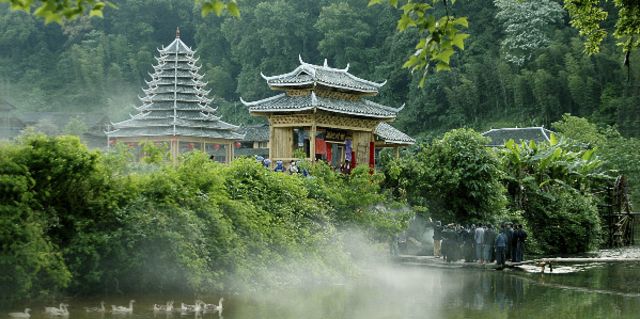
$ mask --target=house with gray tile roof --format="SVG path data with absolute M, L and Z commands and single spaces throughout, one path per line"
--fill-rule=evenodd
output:
M 259 124 L 255 125 L 251 125 L 241 126 L 239 130 L 240 133 L 244 134 L 244 137 L 241 142 L 241 146 L 234 151 L 235 157 L 244 156 L 260 156 L 266 159 L 269 155 L 269 135 L 270 129 L 268 124 Z
M 487 146 L 496 147 L 502 147 L 508 141 L 512 139 L 517 143 L 532 141 L 537 142 L 535 143 L 549 142 L 551 134 L 558 134 L 543 127 L 529 127 L 521 128 L 515 127 L 517 128 L 508 128 L 492 129 L 481 134 L 491 140 Z
M 415 144 L 416 140 L 387 123 L 381 122 L 376 128 L 374 132 L 376 139 L 376 144 L 382 146 L 396 145 L 401 146 L 406 146 Z

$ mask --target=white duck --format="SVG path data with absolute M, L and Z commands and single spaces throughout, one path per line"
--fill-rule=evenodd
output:
M 7 314 L 12 318 L 30 318 L 30 314 L 28 313 L 32 310 L 29 308 L 27 308 L 23 311 L 25 312 L 14 312 Z
M 104 301 L 101 301 L 100 303 L 100 307 L 85 307 L 86 312 L 105 312 L 106 310 L 104 305 Z
M 173 305 L 174 301 L 168 301 L 167 300 L 166 305 L 162 305 L 154 304 L 153 308 L 154 312 L 172 312 L 173 310 Z
M 203 302 L 200 300 L 196 300 L 194 305 L 190 305 L 182 303 L 181 304 L 181 309 L 180 309 L 182 313 L 193 312 L 200 313 L 203 309 L 204 302 Z
M 218 304 L 219 305 L 213 304 L 205 304 L 204 309 L 206 310 L 210 310 L 214 312 L 218 311 L 217 312 L 221 315 L 223 310 L 223 302 L 224 298 L 220 298 Z
M 119 306 L 111 305 L 112 309 L 112 313 L 117 314 L 131 314 L 133 311 L 133 303 L 135 303 L 135 300 L 130 300 L 129 305 L 128 307 L 123 306 Z
M 62 303 L 60 303 L 59 308 L 53 307 L 45 307 L 45 313 L 50 316 L 68 316 L 69 314 L 67 307 L 69 305 Z

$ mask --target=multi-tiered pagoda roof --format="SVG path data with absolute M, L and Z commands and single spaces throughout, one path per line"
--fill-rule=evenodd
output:
M 182 41 L 178 30 L 174 41 L 166 47 L 158 50 L 160 56 L 156 58 L 157 64 L 153 66 L 154 71 L 150 81 L 146 81 L 148 87 L 142 91 L 146 94 L 140 98 L 142 105 L 136 107 L 138 113 L 127 120 L 113 124 L 112 130 L 107 133 L 110 138 L 161 137 L 188 137 L 230 140 L 241 140 L 243 135 L 237 132 L 239 127 L 225 122 L 215 115 L 216 109 L 210 106 L 212 100 L 206 96 L 211 92 L 205 88 L 207 83 L 202 81 L 203 75 L 199 73 L 200 67 L 195 52 Z
M 253 102 L 247 102 L 241 99 L 242 103 L 249 107 L 250 113 L 258 115 L 267 115 L 273 113 L 299 112 L 319 110 L 353 116 L 382 119 L 394 119 L 401 108 L 393 108 L 368 100 L 362 97 L 377 95 L 379 90 L 386 82 L 378 83 L 359 78 L 348 72 L 349 66 L 343 69 L 328 67 L 326 59 L 323 66 L 306 63 L 299 57 L 300 65 L 290 73 L 273 76 L 267 76 L 261 74 L 272 90 L 284 90 L 288 92 Z

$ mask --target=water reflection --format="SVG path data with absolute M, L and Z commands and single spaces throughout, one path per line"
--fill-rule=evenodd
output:
M 450 269 L 431 269 L 393 265 L 372 269 L 353 282 L 341 284 L 319 284 L 312 286 L 262 291 L 249 294 L 225 295 L 224 316 L 228 319 L 255 319 L 259 318 L 298 319 L 330 318 L 341 319 L 410 318 L 628 318 L 637 318 L 640 311 L 640 266 L 636 264 L 601 265 L 566 274 L 545 274 L 505 271 Z M 97 305 L 100 300 L 65 300 L 70 306 L 70 319 L 212 319 L 223 318 L 214 312 L 194 312 L 186 313 L 153 311 L 153 305 L 164 300 L 192 301 L 194 296 L 127 296 L 138 300 L 132 314 L 88 313 L 82 309 Z M 32 307 L 32 319 L 48 318 L 43 313 L 44 305 L 19 305 Z M 105 298 L 106 304 L 126 304 L 128 298 Z M 218 300 L 220 296 L 210 296 L 203 299 L 207 302 Z

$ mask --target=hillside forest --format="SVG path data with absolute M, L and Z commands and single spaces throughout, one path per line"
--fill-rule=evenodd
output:
M 557 1 L 538 1 L 533 11 L 530 1 L 457 1 L 453 7 L 455 16 L 468 16 L 470 37 L 465 40 L 465 50 L 455 54 L 451 61 L 452 71 L 430 74 L 423 88 L 418 87 L 419 76 L 411 74 L 401 66 L 411 53 L 415 43 L 415 29 L 397 33 L 396 26 L 400 11 L 388 6 L 368 6 L 366 0 L 278 1 L 245 0 L 239 3 L 242 14 L 239 19 L 227 15 L 202 17 L 200 8 L 191 1 L 116 0 L 117 9 L 107 8 L 103 18 L 82 17 L 62 24 L 44 24 L 43 20 L 27 14 L 8 10 L 5 4 L 0 12 L 0 96 L 23 111 L 102 112 L 115 121 L 123 119 L 131 112 L 155 62 L 156 49 L 171 42 L 179 26 L 182 39 L 198 51 L 205 75 L 220 112 L 228 122 L 239 124 L 256 122 L 239 102 L 240 96 L 249 101 L 272 95 L 259 72 L 269 75 L 287 73 L 298 65 L 298 54 L 308 63 L 322 64 L 326 57 L 330 66 L 343 67 L 349 64 L 352 74 L 374 81 L 388 81 L 377 98 L 377 102 L 396 107 L 406 104 L 394 125 L 415 137 L 429 139 L 453 128 L 470 127 L 480 131 L 497 127 L 542 125 L 548 127 L 565 113 L 587 118 L 600 126 L 615 125 L 624 136 L 638 136 L 639 114 L 636 110 L 638 95 L 638 59 L 632 53 L 629 68 L 623 65 L 623 55 L 613 39 L 606 38 L 600 53 L 591 56 L 584 53 L 583 41 L 569 24 L 567 14 Z M 610 16 L 612 26 L 616 15 L 612 12 Z

